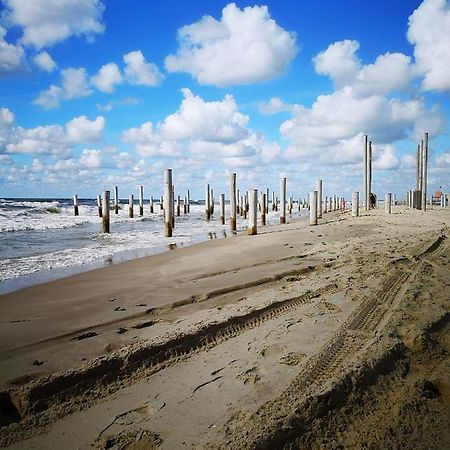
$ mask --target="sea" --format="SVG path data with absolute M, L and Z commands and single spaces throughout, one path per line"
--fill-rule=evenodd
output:
M 128 200 L 121 201 L 118 215 L 111 211 L 110 222 L 110 234 L 102 233 L 97 204 L 95 199 L 78 199 L 79 215 L 75 217 L 72 199 L 0 199 L 0 294 L 97 268 L 174 249 L 210 239 L 230 238 L 229 224 L 221 225 L 217 204 L 212 219 L 206 222 L 204 202 L 191 202 L 190 213 L 185 215 L 181 206 L 181 216 L 175 217 L 176 225 L 171 238 L 164 236 L 163 213 L 158 203 L 154 203 L 154 213 L 150 213 L 150 207 L 148 201 L 144 203 L 144 216 L 139 216 L 139 205 L 134 205 L 134 218 L 128 218 Z M 269 211 L 267 221 L 269 225 L 278 223 L 278 213 Z M 295 203 L 290 221 L 305 215 Z M 247 221 L 238 217 L 238 232 L 246 229 Z M 226 217 L 229 218 L 229 206 L 226 205 Z

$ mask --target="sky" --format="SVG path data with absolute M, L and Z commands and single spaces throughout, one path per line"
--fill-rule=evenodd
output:
M 304 198 L 315 187 L 317 179 L 323 179 L 325 195 L 350 195 L 354 191 L 363 191 L 363 171 L 364 133 L 373 144 L 373 191 L 381 197 L 389 191 L 404 199 L 407 190 L 415 187 L 415 162 L 417 146 L 425 131 L 429 133 L 428 191 L 450 191 L 450 2 L 446 0 L 382 0 L 378 1 L 352 0 L 274 0 L 261 2 L 202 0 L 189 1 L 173 0 L 0 0 L 0 197 L 69 197 L 74 194 L 88 199 L 117 185 L 123 199 L 143 185 L 146 197 L 162 195 L 164 170 L 172 167 L 176 194 L 183 196 L 188 188 L 192 198 L 203 199 L 205 183 L 210 183 L 216 194 L 229 192 L 229 173 L 236 172 L 240 189 L 279 189 L 279 178 L 287 177 L 288 195 Z

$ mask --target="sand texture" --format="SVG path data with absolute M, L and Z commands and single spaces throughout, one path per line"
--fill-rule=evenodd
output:
M 449 360 L 450 276 L 450 212 L 437 208 L 424 212 L 397 206 L 389 216 L 380 208 L 353 219 L 348 211 L 324 214 L 317 227 L 309 227 L 305 221 L 260 228 L 257 236 L 240 235 L 200 244 L 74 276 L 0 296 L 0 445 L 12 449 L 178 449 L 183 448 L 240 449 L 450 449 L 450 364 Z

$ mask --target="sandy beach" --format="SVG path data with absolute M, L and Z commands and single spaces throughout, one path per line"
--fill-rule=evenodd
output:
M 444 449 L 450 447 L 450 365 L 449 361 L 450 257 L 450 211 L 436 207 L 426 212 L 395 206 L 391 215 L 378 208 L 353 219 L 348 211 L 324 214 L 318 226 L 310 227 L 306 220 L 259 228 L 257 236 L 239 235 L 198 244 L 68 277 L 0 296 L 0 446 L 15 449 L 107 448 L 126 449 L 230 448 L 234 449 L 273 448 L 399 448 Z

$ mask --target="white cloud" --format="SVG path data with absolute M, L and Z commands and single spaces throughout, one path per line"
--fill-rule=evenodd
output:
M 12 74 L 23 69 L 24 65 L 24 58 L 25 54 L 23 48 L 19 45 L 15 45 L 7 43 L 4 38 L 6 34 L 6 30 L 0 26 L 0 77 L 3 73 L 5 75 Z
M 122 83 L 122 76 L 119 67 L 114 63 L 109 63 L 102 66 L 96 75 L 91 78 L 91 82 L 101 91 L 106 93 L 110 93 L 114 92 L 116 85 Z
M 333 79 L 337 89 L 353 83 L 360 66 L 360 62 L 355 53 L 359 48 L 359 44 L 357 41 L 345 40 L 332 44 L 324 51 L 319 53 L 313 60 L 316 72 L 319 74 L 326 75 Z
M 439 166 L 450 166 L 450 152 L 444 152 L 436 158 L 436 161 Z
M 272 97 L 268 102 L 259 104 L 258 107 L 260 113 L 265 115 L 269 115 L 276 114 L 282 112 L 290 112 L 294 109 L 294 105 L 284 103 L 281 99 L 277 97 Z
M 102 154 L 101 150 L 95 149 L 83 149 L 82 153 L 80 157 L 80 164 L 86 168 L 91 169 L 96 169 L 101 168 L 102 164 Z
M 390 170 L 397 169 L 400 165 L 400 159 L 396 156 L 394 147 L 391 145 L 386 145 L 378 147 L 373 145 L 373 169 L 378 170 Z
M 73 35 L 78 36 L 85 35 L 89 37 L 104 31 L 104 26 L 102 22 L 103 4 L 100 0 L 64 0 L 60 1 L 50 0 L 3 0 L 7 8 L 6 12 L 9 22 L 23 28 L 23 34 L 21 41 L 26 45 L 31 45 L 38 49 L 60 42 Z
M 416 166 L 417 160 L 416 155 L 410 154 L 404 154 L 401 160 L 401 166 L 404 168 L 415 168 Z
M 295 34 L 287 31 L 282 28 L 270 17 L 267 6 L 246 7 L 242 11 L 232 2 L 222 9 L 222 19 L 218 21 L 210 16 L 205 16 L 197 22 L 178 29 L 179 47 L 176 55 L 170 55 L 166 57 L 165 62 L 166 69 L 170 72 L 188 72 L 202 84 L 210 84 L 223 87 L 235 84 L 244 84 L 272 79 L 282 74 L 297 53 L 296 40 Z
M 248 135 L 247 125 L 249 117 L 239 112 L 238 108 L 233 96 L 227 94 L 222 101 L 215 101 L 207 102 L 198 96 L 193 95 L 189 89 L 183 89 L 182 91 L 184 98 L 178 111 L 168 116 L 161 125 L 161 131 L 165 138 L 171 140 L 182 140 L 186 139 L 222 142 L 234 142 L 242 139 Z
M 409 18 L 409 25 L 407 35 L 408 39 L 414 46 L 414 52 L 417 71 L 424 76 L 422 87 L 425 90 L 445 91 L 450 89 L 450 78 L 449 74 L 450 60 L 450 3 L 446 0 L 424 0 Z
M 92 91 L 89 87 L 86 70 L 85 68 L 69 68 L 61 71 L 61 81 L 62 87 L 52 85 L 46 90 L 39 93 L 38 97 L 34 99 L 32 103 L 42 107 L 45 109 L 51 109 L 58 108 L 63 99 L 70 99 L 83 97 L 91 95 Z
M 133 51 L 124 55 L 123 59 L 126 65 L 124 70 L 127 81 L 131 84 L 139 85 L 156 86 L 163 80 L 163 76 L 156 65 L 152 63 L 146 62 L 145 58 L 141 51 L 137 50 L 138 51 Z
M 0 154 L 4 148 L 6 143 L 9 141 L 10 133 L 13 127 L 14 121 L 14 115 L 12 111 L 7 108 L 0 108 Z
M 103 116 L 98 116 L 95 120 L 91 121 L 85 115 L 74 118 L 66 124 L 67 136 L 68 141 L 73 143 L 90 142 L 94 142 L 98 141 L 102 139 L 102 135 L 105 124 L 105 120 Z
M 43 51 L 39 53 L 33 58 L 34 63 L 42 70 L 49 72 L 53 71 L 56 67 L 56 63 L 55 62 L 50 55 L 45 51 Z
M 59 107 L 61 100 L 63 96 L 63 91 L 59 86 L 51 85 L 48 89 L 39 93 L 38 97 L 35 98 L 32 103 L 39 106 L 43 107 L 45 109 L 53 109 Z
M 88 96 L 93 93 L 89 88 L 87 76 L 86 69 L 81 67 L 82 68 L 69 68 L 61 71 L 62 83 L 63 94 L 65 99 L 78 98 Z

